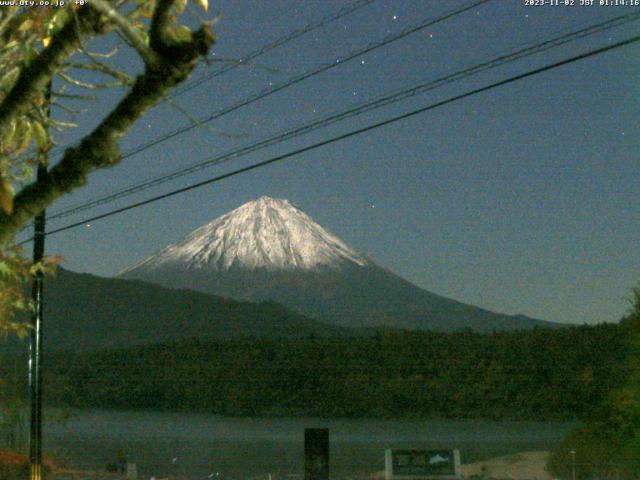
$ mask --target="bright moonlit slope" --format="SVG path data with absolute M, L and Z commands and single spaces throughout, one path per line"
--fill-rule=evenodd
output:
M 166 267 L 179 267 L 183 269 L 214 270 L 227 270 L 234 266 L 252 270 L 257 268 L 269 270 L 312 270 L 322 267 L 338 267 L 347 261 L 364 267 L 368 262 L 364 257 L 350 248 L 342 241 L 315 222 L 305 213 L 287 200 L 277 199 L 264 196 L 228 213 L 195 230 L 179 242 L 167 247 L 128 270 L 151 271 Z

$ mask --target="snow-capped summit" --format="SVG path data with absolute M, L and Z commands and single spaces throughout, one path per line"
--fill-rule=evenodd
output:
M 379 326 L 442 331 L 453 331 L 465 328 L 489 331 L 552 325 L 538 320 L 499 314 L 443 297 L 418 287 L 360 255 L 335 236 L 324 229 L 288 200 L 261 197 L 238 208 L 195 230 L 181 241 L 164 249 L 121 274 L 121 278 L 154 283 L 173 289 L 187 289 L 237 300 L 256 302 L 274 301 L 309 317 L 347 327 L 375 327 Z
M 224 271 L 236 267 L 252 270 L 258 269 L 275 270 L 314 270 L 320 267 L 338 267 L 346 261 L 363 267 L 369 263 L 364 257 L 350 248 L 340 239 L 323 228 L 288 200 L 265 197 L 249 202 L 197 229 L 178 242 L 169 246 L 122 273 L 123 274 L 145 271 L 149 272 L 167 269 Z

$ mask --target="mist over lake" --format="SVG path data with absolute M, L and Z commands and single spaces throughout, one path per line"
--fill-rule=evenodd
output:
M 303 472 L 303 450 L 304 428 L 325 427 L 330 429 L 330 469 L 333 478 L 358 475 L 384 469 L 384 448 L 428 448 L 453 447 L 461 449 L 462 463 L 527 450 L 544 450 L 557 446 L 562 438 L 576 423 L 571 422 L 490 421 L 482 420 L 394 420 L 291 418 L 232 418 L 201 414 L 91 410 L 71 411 L 71 419 L 64 424 L 51 423 L 45 427 L 45 452 L 60 461 L 65 461 L 77 468 L 103 470 L 106 464 L 115 462 L 119 449 L 125 448 L 129 462 L 136 463 L 139 475 L 143 478 L 177 475 L 192 479 L 214 478 L 243 479 L 270 473 L 274 476 Z

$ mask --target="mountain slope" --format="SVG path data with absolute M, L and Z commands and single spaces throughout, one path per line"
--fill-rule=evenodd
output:
M 273 300 L 304 314 L 346 327 L 381 326 L 448 331 L 470 328 L 480 331 L 506 330 L 558 325 L 522 316 L 512 316 L 495 313 L 434 294 L 416 286 L 370 261 L 323 228 L 288 201 L 262 197 L 230 212 L 191 233 L 183 240 L 166 248 L 120 274 L 122 278 L 138 278 L 172 288 L 184 288 L 251 301 Z
M 45 347 L 51 350 L 69 349 L 77 351 L 130 346 L 138 344 L 175 341 L 192 338 L 209 339 L 225 339 L 251 336 L 284 338 L 311 335 L 321 336 L 342 334 L 344 330 L 306 318 L 273 302 L 257 303 L 240 302 L 192 291 L 169 289 L 135 280 L 110 279 L 59 269 L 56 278 L 46 279 L 44 317 Z
M 363 327 L 386 326 L 397 328 L 424 329 L 439 331 L 454 331 L 467 328 L 482 332 L 555 326 L 559 324 L 534 319 L 520 315 L 511 316 L 496 313 L 449 299 L 424 290 L 388 271 L 374 265 L 362 267 L 345 266 L 339 270 L 326 269 L 314 271 L 270 271 L 257 269 L 249 272 L 236 267 L 226 271 L 193 271 L 177 269 L 164 269 L 144 275 L 146 281 L 174 288 L 183 288 L 256 302 L 272 300 L 311 317 L 345 327 Z
M 125 272 L 150 272 L 171 269 L 222 271 L 235 267 L 251 270 L 257 269 L 290 271 L 295 270 L 311 270 L 321 267 L 338 267 L 346 262 L 362 266 L 368 262 L 338 238 L 328 232 L 289 201 L 262 197 L 234 210 L 197 229 L 178 243 L 167 247 L 157 254 L 146 259 Z

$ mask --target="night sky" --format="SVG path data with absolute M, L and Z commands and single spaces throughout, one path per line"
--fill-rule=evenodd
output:
M 639 125 L 640 103 L 640 45 L 633 44 L 487 92 L 251 172 L 49 237 L 46 252 L 63 254 L 65 268 L 109 277 L 223 213 L 262 195 L 290 199 L 327 229 L 381 265 L 432 292 L 495 311 L 569 323 L 616 321 L 627 311 L 630 289 L 640 281 Z M 634 11 L 633 7 L 607 6 L 529 6 L 523 0 L 495 0 L 348 62 L 207 124 L 126 159 L 120 166 L 93 175 L 86 187 L 52 207 L 50 213 L 207 159 L 390 92 L 416 85 L 571 31 Z M 464 1 L 377 1 L 175 98 L 176 103 L 199 119 L 319 65 L 328 64 L 384 37 L 472 2 Z M 182 178 L 101 207 L 49 223 L 54 228 L 248 165 L 500 80 L 504 78 L 637 35 L 640 25 L 637 21 L 483 73 Z M 218 39 L 210 58 L 223 60 L 197 69 L 196 79 L 276 39 L 351 4 L 344 0 L 211 1 L 208 17 L 220 16 L 214 28 Z M 145 116 L 121 144 L 124 151 L 191 122 L 166 102 Z M 77 119 L 82 125 L 69 139 L 87 131 L 121 92 L 117 90 Z M 119 60 L 130 72 L 139 71 L 139 62 L 130 54 Z M 96 50 L 107 49 L 99 43 L 91 46 Z

